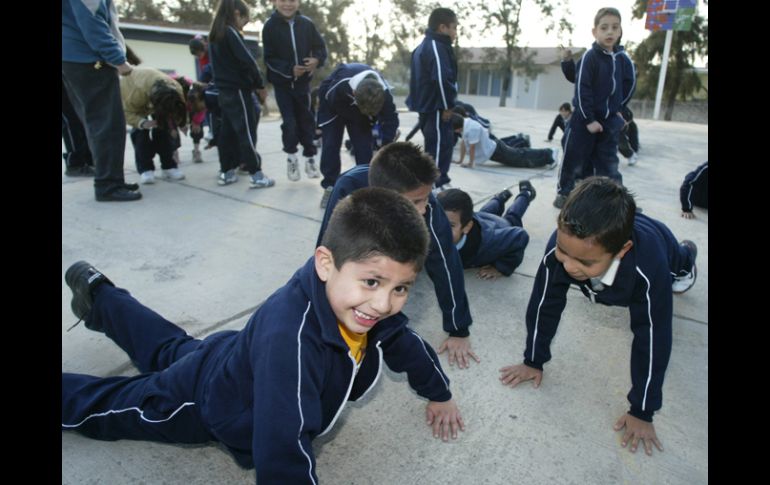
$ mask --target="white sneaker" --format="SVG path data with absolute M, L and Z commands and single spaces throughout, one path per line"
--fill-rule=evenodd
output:
M 320 204 L 320 209 L 325 209 L 327 206 L 330 199 L 330 197 L 333 192 L 334 187 L 330 185 L 330 187 L 325 188 Z
M 176 168 L 169 169 L 162 169 L 162 175 L 163 179 L 175 181 L 181 180 L 185 179 L 185 175 L 180 169 Z
M 196 148 L 194 148 L 192 152 L 192 159 L 193 163 L 201 163 L 203 162 L 202 155 L 200 149 Z
M 140 174 L 140 184 L 154 184 L 155 180 L 154 171 L 145 171 Z
M 268 188 L 274 186 L 275 182 L 274 180 L 269 178 L 262 173 L 262 171 L 258 171 L 250 177 L 250 188 Z
M 628 165 L 631 166 L 635 165 L 637 162 L 637 154 L 635 153 L 633 153 L 631 157 L 628 160 Z
M 675 277 L 672 286 L 672 292 L 675 294 L 680 294 L 685 292 L 689 290 L 694 284 L 696 280 L 697 276 L 697 269 L 694 263 L 692 269 L 688 275 L 683 277 Z
M 305 166 L 305 171 L 308 178 L 320 178 L 320 174 L 315 162 L 314 158 L 310 157 L 306 159 Z
M 298 181 L 300 178 L 300 173 L 298 165 L 298 160 L 295 154 L 290 154 L 287 159 L 287 176 L 290 181 Z

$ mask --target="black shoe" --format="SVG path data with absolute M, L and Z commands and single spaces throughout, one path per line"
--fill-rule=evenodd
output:
M 95 198 L 98 201 L 132 201 L 142 199 L 142 194 L 137 191 L 128 190 L 124 185 L 121 185 L 116 188 L 104 194 L 96 194 Z
M 529 180 L 523 180 L 519 182 L 519 191 L 520 193 L 524 192 L 528 192 L 528 196 L 530 203 L 534 200 L 536 196 L 536 191 Z
M 73 312 L 79 319 L 84 320 L 88 317 L 93 306 L 93 290 L 101 284 L 106 283 L 112 286 L 116 286 L 109 279 L 86 261 L 78 261 L 69 267 L 65 273 L 65 282 L 71 290 L 73 294 L 71 304 L 71 308 Z M 103 331 L 103 329 L 94 327 L 87 320 L 85 324 L 87 328 L 96 331 Z
M 508 188 L 505 188 L 505 189 L 498 193 L 493 196 L 497 199 L 504 205 L 512 196 L 512 194 Z
M 139 185 L 135 183 L 123 183 L 122 186 L 123 187 L 128 190 L 131 191 L 138 191 L 139 189 Z
M 93 167 L 88 165 L 77 167 L 68 167 L 65 171 L 65 175 L 69 177 L 91 177 L 95 176 L 95 172 Z
M 559 209 L 563 208 L 565 201 L 566 203 L 567 196 L 558 193 L 553 203 L 553 206 Z

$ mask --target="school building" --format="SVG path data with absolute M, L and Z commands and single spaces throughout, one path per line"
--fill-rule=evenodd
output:
M 557 110 L 559 105 L 565 102 L 571 102 L 574 92 L 574 85 L 565 79 L 560 66 L 561 57 L 558 47 L 529 47 L 528 53 L 534 52 L 533 62 L 544 70 L 533 79 L 529 79 L 521 74 L 515 73 L 508 87 L 506 106 L 516 108 L 547 110 Z M 503 76 L 500 71 L 501 59 L 505 54 L 505 48 L 489 48 L 474 47 L 470 48 L 460 48 L 458 54 L 458 95 L 488 96 L 498 98 L 501 92 Z M 585 48 L 569 48 L 573 53 L 573 58 L 577 60 L 585 52 Z
M 119 26 L 127 43 L 142 61 L 142 66 L 152 67 L 167 73 L 175 73 L 184 75 L 192 79 L 196 79 L 195 63 L 196 58 L 190 54 L 188 43 L 197 34 L 208 36 L 209 26 L 198 26 L 176 27 L 169 25 L 129 22 L 121 22 Z M 259 47 L 259 37 L 257 33 L 247 32 L 245 36 L 246 43 L 253 51 L 261 54 Z

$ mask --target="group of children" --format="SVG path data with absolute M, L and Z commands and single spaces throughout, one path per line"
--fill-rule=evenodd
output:
M 219 331 L 200 341 L 143 305 L 86 261 L 74 263 L 64 275 L 72 294 L 71 310 L 91 330 L 104 333 L 123 349 L 143 374 L 133 377 L 102 378 L 62 372 L 62 427 L 99 440 L 134 439 L 181 443 L 222 442 L 241 466 L 256 469 L 257 482 L 318 483 L 311 441 L 331 429 L 347 401 L 362 398 L 376 383 L 384 361 L 394 372 L 406 372 L 410 386 L 427 401 L 427 418 L 434 436 L 453 440 L 465 426 L 437 354 L 448 353 L 449 364 L 467 368 L 471 359 L 480 362 L 470 343 L 471 316 L 462 269 L 477 266 L 480 279 L 511 275 L 522 260 L 529 239 L 521 220 L 537 191 L 524 180 L 510 209 L 504 210 L 512 192 L 500 191 L 476 213 L 469 195 L 455 188 L 435 195 L 432 189 L 449 181 L 442 159 L 452 137 L 452 49 L 458 23 L 451 10 L 438 8 L 431 15 L 425 39 L 412 58 L 415 86 L 427 86 L 436 77 L 420 68 L 421 59 L 432 65 L 447 90 L 414 89 L 407 104 L 418 111 L 426 143 L 425 151 L 408 142 L 387 143 L 370 161 L 334 177 L 314 253 L 289 281 L 256 310 L 242 331 Z M 500 382 L 512 387 L 530 379 L 539 387 L 570 286 L 575 284 L 591 301 L 630 308 L 632 333 L 630 409 L 616 421 L 615 430 L 625 429 L 621 444 L 635 451 L 640 440 L 649 455 L 653 445 L 662 450 L 651 419 L 662 404 L 662 384 L 671 349 L 672 294 L 688 291 L 695 282 L 697 249 L 691 241 L 678 242 L 667 226 L 637 212 L 633 195 L 617 181 L 607 177 L 588 177 L 567 193 L 538 269 L 524 318 L 527 330 L 523 362 L 500 369 Z M 320 96 L 330 104 L 321 108 L 336 145 L 341 127 L 353 123 L 345 111 L 364 92 L 361 116 L 389 111 L 386 89 L 382 78 L 361 65 L 345 65 Z M 245 157 L 254 146 L 236 133 L 249 128 L 248 92 L 263 85 L 258 71 L 227 72 L 217 79 L 223 116 L 219 144 L 231 139 L 233 155 Z M 436 351 L 407 326 L 408 319 L 401 312 L 417 274 L 424 266 L 433 283 L 448 337 Z M 215 18 L 210 52 L 216 76 L 220 60 L 244 53 L 238 27 L 246 18 L 237 0 L 223 0 Z M 304 101 L 295 95 L 324 57 L 317 50 L 290 66 L 271 60 L 268 69 L 285 85 L 281 103 L 300 117 Z M 315 152 L 305 145 L 305 132 L 284 130 L 284 151 L 302 144 L 307 168 Z M 271 185 L 255 158 L 242 158 L 252 171 L 252 184 Z M 283 22 L 297 0 L 275 0 L 277 19 Z M 603 127 L 593 108 L 581 107 L 583 124 Z M 597 22 L 619 32 L 619 15 L 605 12 Z M 287 32 L 310 28 L 298 16 Z M 602 48 L 614 47 L 614 37 L 601 35 Z M 298 171 L 295 157 L 288 160 L 289 172 Z

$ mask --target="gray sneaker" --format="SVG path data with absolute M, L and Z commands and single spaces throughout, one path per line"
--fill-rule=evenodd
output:
M 235 169 L 231 169 L 226 172 L 220 172 L 217 182 L 220 186 L 228 185 L 237 182 L 238 178 L 235 172 Z
M 290 155 L 287 159 L 287 176 L 290 181 L 298 181 L 300 178 L 300 173 L 298 164 L 298 160 L 295 155 Z
M 320 204 L 320 208 L 325 209 L 326 209 L 327 206 L 331 195 L 333 191 L 333 186 L 332 186 L 325 188 Z
M 259 171 L 252 175 L 251 174 L 250 188 L 266 188 L 274 186 L 275 182 L 274 180 L 267 177 L 261 172 L 263 171 Z
M 566 201 L 567 197 L 567 196 L 558 193 L 553 203 L 553 206 L 559 209 L 561 209 Z
M 320 173 L 313 157 L 306 158 L 305 167 L 305 171 L 308 178 L 320 178 Z

